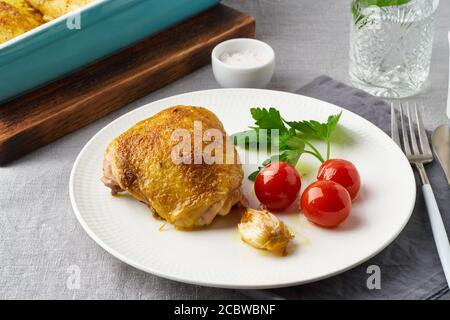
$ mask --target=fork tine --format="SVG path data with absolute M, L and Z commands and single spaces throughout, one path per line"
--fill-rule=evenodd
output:
M 411 141 L 411 145 L 413 150 L 413 154 L 417 155 L 420 154 L 420 153 L 417 142 L 415 132 L 415 128 L 414 123 L 412 118 L 410 109 L 411 109 L 409 104 L 407 101 L 406 105 L 407 109 L 407 115 L 409 127 Z
M 429 143 L 426 131 L 423 124 L 422 119 L 417 103 L 415 105 L 416 122 L 417 122 L 419 137 L 420 142 L 422 151 L 424 154 L 428 154 L 428 155 L 432 154 L 432 152 Z
M 403 107 L 401 103 L 400 104 L 400 117 L 401 121 L 402 135 L 403 141 L 404 151 L 407 156 L 411 156 L 411 150 L 410 148 L 408 135 L 405 123 L 403 111 Z
M 399 131 L 397 117 L 395 109 L 394 104 L 395 103 L 391 102 L 391 136 L 395 143 L 401 148 L 401 144 L 399 135 Z

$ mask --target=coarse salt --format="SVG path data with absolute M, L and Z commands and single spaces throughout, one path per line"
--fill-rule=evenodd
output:
M 259 54 L 255 52 L 248 50 L 243 51 L 233 52 L 227 52 L 222 54 L 219 59 L 224 63 L 232 66 L 248 68 L 257 67 L 261 66 L 265 63 L 265 59 Z

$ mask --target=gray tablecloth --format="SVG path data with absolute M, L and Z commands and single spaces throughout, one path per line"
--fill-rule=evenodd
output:
M 280 289 L 272 291 L 287 298 L 326 298 L 367 299 L 380 298 L 403 299 L 432 299 L 437 298 L 446 293 L 448 289 L 433 239 L 421 190 L 418 186 L 416 205 L 410 221 L 397 239 L 381 253 L 369 261 L 360 266 L 341 275 L 329 279 L 295 288 Z M 358 114 L 369 120 L 390 135 L 390 108 L 384 101 L 325 76 L 321 76 L 299 90 L 298 93 L 320 99 L 341 106 Z M 450 232 L 450 189 L 444 177 L 441 167 L 437 162 L 426 166 L 446 227 Z M 372 273 L 367 274 L 367 266 L 376 265 L 381 269 L 381 289 L 369 290 L 366 283 L 368 278 Z M 381 166 L 388 166 L 389 162 L 387 158 L 385 163 L 380 163 Z
M 104 251 L 89 238 L 75 219 L 68 196 L 68 182 L 70 171 L 77 155 L 86 142 L 103 127 L 121 115 L 145 104 L 170 96 L 191 91 L 218 88 L 209 65 L 103 118 L 98 121 L 4 167 L 0 167 L 0 298 L 51 299 L 147 299 L 151 298 L 168 299 L 217 299 L 246 298 L 240 291 L 200 287 L 170 281 L 137 270 L 124 264 Z M 348 80 L 348 45 L 351 14 L 348 1 L 322 0 L 221 0 L 225 4 L 253 15 L 257 22 L 257 37 L 271 45 L 277 53 L 275 75 L 268 89 L 292 92 L 324 72 L 344 82 Z M 447 34 L 450 27 L 450 1 L 441 1 L 438 14 L 429 88 L 420 95 L 427 107 L 424 119 L 427 128 L 433 128 L 447 120 L 445 114 L 448 72 L 448 49 Z M 389 284 L 390 275 L 388 265 L 382 268 L 382 290 L 375 292 L 364 290 L 365 268 L 355 269 L 355 273 L 360 273 L 361 296 L 356 292 L 339 289 L 346 284 L 347 275 L 338 277 L 338 286 L 323 290 L 310 285 L 291 291 L 285 296 L 311 298 L 317 297 L 330 298 L 338 297 L 347 298 L 387 298 L 400 297 L 404 287 L 393 289 Z M 433 244 L 427 241 L 426 254 L 432 256 L 424 270 L 430 270 L 427 265 L 433 265 L 435 272 L 431 277 L 442 279 L 437 256 Z M 67 284 L 72 266 L 79 266 L 80 272 L 80 289 L 70 289 Z M 424 210 L 418 213 L 425 229 L 429 231 L 429 225 Z M 440 289 L 425 292 L 420 296 L 427 297 Z M 332 284 L 332 279 L 323 282 Z M 448 292 L 443 298 L 450 298 Z M 284 290 L 277 290 L 282 295 Z

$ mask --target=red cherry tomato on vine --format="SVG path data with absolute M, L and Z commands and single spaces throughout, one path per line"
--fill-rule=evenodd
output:
M 320 180 L 309 185 L 303 193 L 301 199 L 301 209 L 308 220 L 318 225 L 329 228 L 335 227 L 344 221 L 348 216 L 350 212 L 352 203 L 348 191 L 342 186 L 336 182 L 324 180 Z
M 346 188 L 349 193 L 352 200 L 356 199 L 359 193 L 361 183 L 360 180 L 360 176 L 355 166 L 350 162 L 346 160 L 338 159 L 331 159 L 324 162 L 319 169 L 317 177 L 318 180 L 330 180 L 335 182 L 341 185 Z
M 301 177 L 295 168 L 287 162 L 275 162 L 269 164 L 263 168 L 257 176 L 255 182 L 255 186 L 254 186 L 256 195 L 260 202 L 270 211 L 281 211 L 289 207 L 294 202 L 301 187 Z

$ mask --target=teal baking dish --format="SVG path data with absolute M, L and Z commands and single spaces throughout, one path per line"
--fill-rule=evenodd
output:
M 141 39 L 147 37 L 213 6 L 218 4 L 220 0 L 98 0 L 83 8 L 54 20 L 0 45 L 0 102 L 4 102 L 27 91 L 40 86 L 114 52 L 129 46 Z

